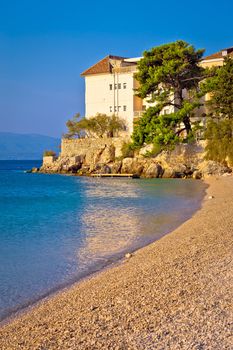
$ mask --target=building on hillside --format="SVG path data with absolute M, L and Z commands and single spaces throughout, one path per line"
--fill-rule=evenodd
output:
M 140 114 L 145 106 L 142 105 L 142 101 L 139 97 L 135 96 L 134 90 L 137 86 L 137 82 L 134 77 L 134 75 L 137 69 L 137 61 L 141 58 L 127 59 L 123 57 L 109 55 L 104 58 L 82 73 L 81 75 L 85 77 L 85 116 L 88 117 L 94 116 L 98 113 L 103 113 L 109 115 L 115 114 L 126 120 L 127 129 L 132 133 L 133 123 L 134 114 Z
M 233 47 L 229 48 L 223 49 L 222 50 L 218 52 L 208 56 L 204 57 L 200 64 L 204 68 L 213 67 L 215 66 L 220 67 L 223 65 L 224 59 L 226 56 L 233 58 Z
M 226 57 L 228 57 L 233 58 L 233 46 L 229 48 L 222 49 L 222 50 L 210 55 L 205 57 L 201 60 L 200 65 L 204 68 L 220 67 L 223 66 L 225 56 Z M 195 120 L 201 120 L 204 125 L 206 120 L 205 116 L 207 115 L 208 111 L 208 107 L 205 103 L 210 100 L 211 94 L 208 93 L 202 98 L 203 106 L 199 108 L 196 112 L 196 115 Z
M 142 115 L 143 112 L 151 105 L 146 99 L 142 99 L 135 95 L 135 90 L 138 86 L 138 82 L 135 78 L 135 74 L 137 70 L 137 63 L 142 57 L 132 58 L 128 58 L 117 56 L 109 55 L 104 58 L 86 70 L 81 74 L 85 79 L 85 114 L 86 118 L 94 116 L 98 113 L 110 115 L 114 114 L 126 120 L 127 132 L 132 133 L 134 120 Z M 233 48 L 228 48 L 206 57 L 200 63 L 202 67 L 222 66 L 224 59 L 227 55 L 233 56 Z M 205 107 L 202 107 L 197 111 L 195 120 L 199 120 L 205 115 L 206 111 Z M 173 106 L 164 108 L 161 114 L 168 114 L 173 112 Z M 208 95 L 203 101 L 209 99 Z

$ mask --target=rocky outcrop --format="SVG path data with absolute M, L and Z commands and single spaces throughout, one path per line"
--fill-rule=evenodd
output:
M 130 158 L 125 158 L 122 160 L 121 173 L 124 174 L 128 174 L 132 172 L 133 171 L 133 167 L 135 160 L 136 159 Z
M 192 145 L 183 144 L 178 146 L 172 151 L 164 151 L 155 156 L 148 157 L 149 153 L 153 149 L 150 145 L 139 151 L 133 158 L 129 157 L 123 158 L 120 150 L 126 139 L 93 139 L 71 140 L 62 140 L 61 154 L 58 158 L 52 157 L 44 157 L 43 166 L 39 171 L 53 173 L 68 173 L 80 175 L 101 174 L 133 174 L 147 178 L 193 178 L 198 179 L 205 177 L 216 175 L 221 175 L 231 171 L 231 169 L 212 161 L 206 161 L 204 158 L 204 144 Z
M 159 178 L 163 176 L 163 171 L 164 173 L 162 166 L 160 164 L 153 162 L 154 163 L 149 163 L 148 167 L 146 167 L 144 172 L 145 176 L 145 177 L 150 178 Z
M 203 161 L 199 166 L 199 173 L 200 173 L 205 177 L 216 175 L 219 176 L 224 174 L 225 173 L 230 173 L 231 171 L 232 170 L 228 167 L 220 164 L 214 161 Z

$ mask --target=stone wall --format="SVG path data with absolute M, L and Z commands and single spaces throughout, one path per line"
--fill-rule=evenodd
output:
M 53 164 L 56 158 L 55 156 L 44 156 L 43 159 L 43 165 L 48 166 Z
M 122 156 L 121 148 L 124 143 L 130 141 L 129 137 L 125 137 L 111 138 L 95 138 L 73 139 L 62 139 L 61 146 L 61 152 L 58 158 L 48 157 L 44 157 L 42 166 L 41 171 L 46 172 L 76 172 L 82 168 L 83 171 L 92 172 L 96 167 L 113 162 Z
M 99 153 L 99 151 L 104 149 L 106 147 L 114 146 L 115 150 L 115 157 L 120 157 L 121 155 L 121 149 L 124 142 L 128 142 L 129 140 L 130 139 L 126 137 L 122 138 L 117 137 L 119 138 L 94 138 L 72 139 L 62 139 L 61 146 L 61 152 L 60 156 L 63 157 L 83 156 L 89 154 L 95 154 Z
M 122 158 L 121 150 L 123 143 L 130 140 L 126 138 L 108 138 L 94 139 L 87 138 L 83 139 L 62 139 L 61 152 L 58 158 L 54 157 L 44 157 L 43 161 L 43 165 L 40 170 L 41 172 L 54 173 L 70 173 L 79 175 L 102 174 L 135 174 L 142 177 L 166 177 L 170 178 L 177 177 L 182 178 L 191 177 L 198 178 L 214 175 L 220 175 L 226 172 L 231 172 L 231 169 L 211 161 L 204 160 L 204 144 L 185 144 L 177 145 L 175 149 L 171 151 L 164 151 L 157 155 L 148 157 L 148 153 L 152 146 L 147 146 L 141 149 L 139 153 L 137 149 L 132 158 L 128 157 Z

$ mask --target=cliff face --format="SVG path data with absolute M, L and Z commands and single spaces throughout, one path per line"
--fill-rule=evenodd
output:
M 136 174 L 140 176 L 149 178 L 160 177 L 174 178 L 177 177 L 181 178 L 192 177 L 197 179 L 211 175 L 220 175 L 226 172 L 231 172 L 231 169 L 228 168 L 211 161 L 204 161 L 204 144 L 192 145 L 183 144 L 178 146 L 172 151 L 165 151 L 154 157 L 144 157 L 148 152 L 148 146 L 135 153 L 133 158 L 128 157 L 123 158 L 121 150 L 124 143 L 129 141 L 129 139 L 117 138 L 104 138 L 102 139 L 75 139 L 73 140 L 63 139 L 61 145 L 61 152 L 58 158 L 52 157 L 44 157 L 43 161 L 43 165 L 40 171 L 47 173 L 68 173 L 80 175 L 101 174 L 118 174 Z

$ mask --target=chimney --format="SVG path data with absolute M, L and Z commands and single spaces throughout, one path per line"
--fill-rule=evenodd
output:
M 233 52 L 233 47 L 229 47 L 231 48 L 228 48 L 221 50 L 222 54 L 223 57 L 227 56 L 229 53 Z

